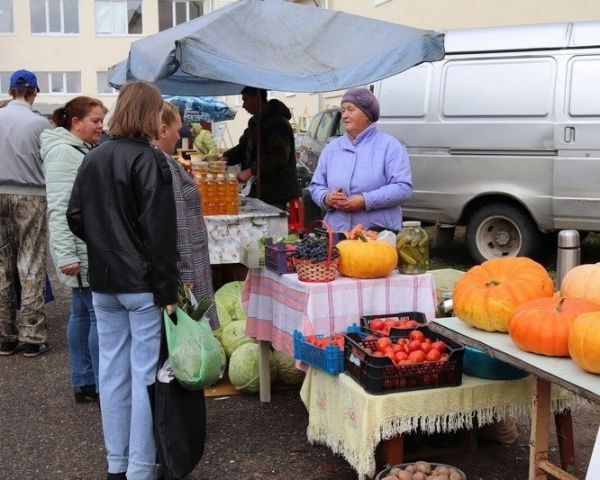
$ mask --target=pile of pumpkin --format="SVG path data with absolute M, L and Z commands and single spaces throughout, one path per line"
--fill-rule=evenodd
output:
M 570 270 L 564 277 L 560 292 L 555 294 L 552 280 L 546 269 L 533 260 L 522 257 L 504 257 L 490 260 L 472 268 L 462 276 L 455 285 L 453 293 L 453 304 L 455 315 L 464 322 L 476 328 L 488 331 L 508 332 L 515 344 L 523 350 L 548 356 L 571 357 L 584 371 L 600 374 L 600 263 L 593 265 L 580 265 Z

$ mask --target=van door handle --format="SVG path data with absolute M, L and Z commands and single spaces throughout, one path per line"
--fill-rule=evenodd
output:
M 564 134 L 564 139 L 565 143 L 573 143 L 575 140 L 575 128 L 573 127 L 565 127 Z

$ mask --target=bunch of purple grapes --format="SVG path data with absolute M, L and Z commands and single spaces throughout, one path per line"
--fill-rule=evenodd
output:
M 326 237 L 318 236 L 311 233 L 303 237 L 293 254 L 295 258 L 310 260 L 313 262 L 319 262 L 327 260 L 328 248 L 328 241 Z M 339 258 L 339 250 L 334 245 L 332 252 L 331 259 Z

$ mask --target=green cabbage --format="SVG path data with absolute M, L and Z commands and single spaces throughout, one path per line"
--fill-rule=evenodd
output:
M 229 379 L 232 385 L 238 390 L 251 393 L 255 393 L 259 391 L 259 386 L 260 382 L 259 375 L 259 352 L 260 346 L 255 343 L 247 343 L 236 349 L 231 356 L 229 366 Z M 272 355 L 270 355 L 270 371 L 271 379 L 275 378 L 277 374 L 277 367 Z
M 225 284 L 215 292 L 214 299 L 217 307 L 221 306 L 221 308 L 227 311 L 230 316 L 232 321 L 246 320 L 246 313 L 242 306 L 241 299 L 241 293 L 244 282 L 240 281 L 233 281 Z
M 272 352 L 271 357 L 277 366 L 278 376 L 276 377 L 286 384 L 290 385 L 294 385 L 302 383 L 305 376 L 305 372 L 296 368 L 294 358 L 289 356 L 282 352 L 276 350 Z
M 216 309 L 217 315 L 220 325 L 218 329 L 213 330 L 214 334 L 220 341 L 224 327 L 231 323 L 233 320 L 229 312 L 225 307 L 218 303 L 216 303 Z
M 256 343 L 256 340 L 245 335 L 246 321 L 233 321 L 224 327 L 220 339 L 228 358 L 229 356 L 230 358 L 234 351 L 242 345 L 248 343 Z

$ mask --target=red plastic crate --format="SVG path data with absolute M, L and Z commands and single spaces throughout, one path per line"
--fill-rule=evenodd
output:
M 388 357 L 377 357 L 370 355 L 364 350 L 365 346 L 374 349 L 377 339 L 366 339 L 365 334 L 348 332 L 345 337 L 344 362 L 344 370 L 362 386 L 366 391 L 376 394 L 453 386 L 459 386 L 462 382 L 462 368 L 464 349 L 462 345 L 432 331 L 427 327 L 418 328 L 428 337 L 434 340 L 443 340 L 449 348 L 449 357 L 447 361 L 441 362 L 426 362 L 407 365 L 395 365 Z M 389 336 L 394 341 L 400 338 L 409 336 L 410 331 L 405 331 Z

